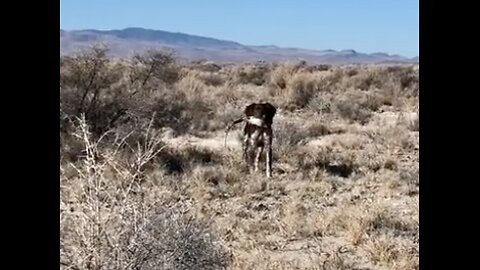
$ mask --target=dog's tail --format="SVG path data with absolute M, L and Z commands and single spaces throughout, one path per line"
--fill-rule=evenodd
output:
M 227 145 L 227 137 L 230 130 L 233 126 L 241 122 L 245 121 L 245 117 L 241 117 L 243 118 L 240 118 L 236 120 L 234 120 L 231 124 L 227 126 L 225 133 L 225 139 L 224 146 L 226 149 Z

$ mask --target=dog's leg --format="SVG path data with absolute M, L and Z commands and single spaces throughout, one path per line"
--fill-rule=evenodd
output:
M 271 146 L 269 146 L 267 147 L 266 156 L 266 174 L 269 179 L 272 175 L 272 150 Z
M 261 156 L 261 155 L 263 151 L 263 147 L 259 146 L 260 147 L 256 147 L 255 163 L 254 164 L 255 168 L 255 172 L 258 172 L 259 168 L 259 163 Z
M 257 127 L 256 130 L 255 130 L 250 134 L 248 142 L 248 151 L 247 149 L 248 155 L 248 159 L 249 159 L 248 163 L 250 174 L 254 171 L 256 167 L 255 162 L 256 164 L 256 151 L 258 146 L 259 148 L 258 139 L 259 141 L 261 134 L 262 136 L 261 132 Z
M 243 148 L 244 156 L 245 163 L 247 167 L 247 169 L 250 173 L 251 171 L 252 158 L 252 154 L 251 139 L 250 134 L 245 134 L 244 143 L 244 150 Z
M 264 145 L 266 149 L 266 172 L 267 178 L 270 178 L 272 175 L 272 158 L 273 160 L 272 151 L 272 134 L 271 130 L 269 130 L 264 132 Z
M 248 134 L 246 134 L 244 135 L 243 148 L 243 157 L 246 163 L 248 164 L 248 150 L 249 138 Z

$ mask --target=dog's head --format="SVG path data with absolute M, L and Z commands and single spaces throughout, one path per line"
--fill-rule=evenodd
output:
M 255 125 L 260 125 L 258 126 L 265 124 L 269 126 L 273 123 L 273 119 L 276 113 L 276 109 L 272 104 L 268 103 L 255 103 L 248 105 L 245 109 L 245 114 L 248 118 L 249 120 L 248 121 Z

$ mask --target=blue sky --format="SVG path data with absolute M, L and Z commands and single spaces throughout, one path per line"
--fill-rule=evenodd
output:
M 60 28 L 67 30 L 84 29 L 120 29 L 128 27 L 140 27 L 205 36 L 235 41 L 248 45 L 275 45 L 283 47 L 295 47 L 311 49 L 332 49 L 336 50 L 351 49 L 366 53 L 383 52 L 411 57 L 419 55 L 419 13 L 418 0 L 236 0 L 119 0 L 60 0 Z

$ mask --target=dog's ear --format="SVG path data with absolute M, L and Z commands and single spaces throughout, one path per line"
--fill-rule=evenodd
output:
M 264 106 L 266 114 L 265 117 L 266 122 L 271 125 L 273 123 L 273 119 L 276 114 L 276 110 L 277 111 L 275 107 L 269 103 L 265 103 Z
M 264 104 L 266 105 L 267 111 L 267 115 L 271 117 L 273 120 L 273 118 L 276 114 L 276 110 L 277 111 L 275 107 L 271 104 L 269 103 Z
M 255 108 L 256 105 L 258 105 L 254 103 L 252 104 L 251 104 L 245 107 L 244 113 L 248 116 L 253 115 Z

